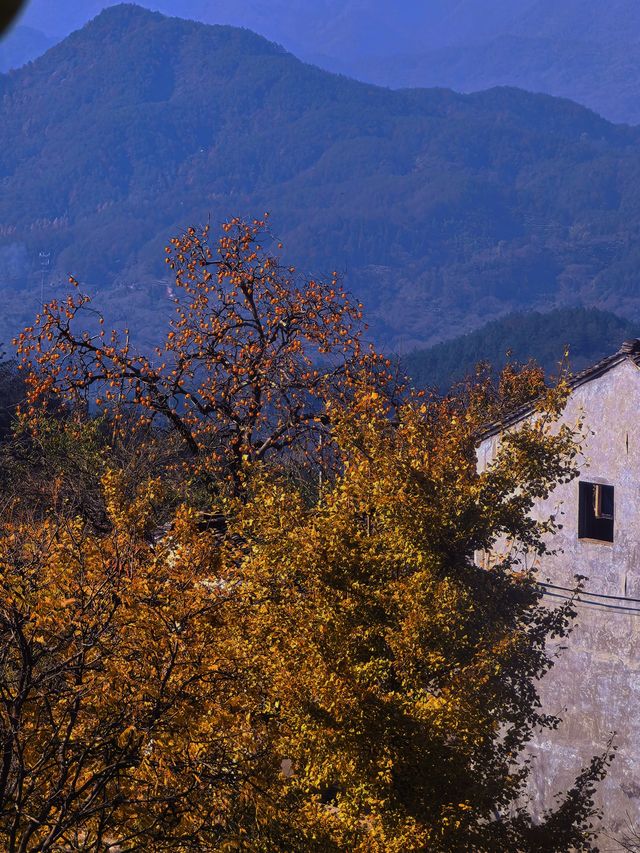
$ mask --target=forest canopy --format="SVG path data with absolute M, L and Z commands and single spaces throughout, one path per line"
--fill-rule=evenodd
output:
M 511 360 L 525 363 L 532 359 L 543 368 L 549 376 L 557 376 L 564 371 L 578 372 L 617 351 L 624 341 L 640 336 L 640 323 L 624 319 L 612 313 L 593 308 L 568 307 L 547 312 L 515 313 L 489 323 L 470 333 L 406 355 L 402 360 L 403 367 L 418 387 L 433 388 L 445 393 L 455 385 L 474 375 L 477 364 L 486 363 L 498 371 Z

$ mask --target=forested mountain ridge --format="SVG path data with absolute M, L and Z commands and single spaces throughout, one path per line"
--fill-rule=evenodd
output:
M 246 27 L 280 43 L 300 58 L 365 81 L 394 87 L 441 86 L 467 92 L 499 85 L 508 85 L 570 98 L 588 106 L 613 121 L 640 123 L 640 10 L 635 0 L 532 0 L 446 1 L 398 0 L 394 3 L 378 0 L 238 0 L 144 0 L 147 7 L 165 14 L 186 16 L 202 22 Z M 46 49 L 46 41 L 26 37 L 24 25 L 41 30 L 50 39 L 59 40 L 81 26 L 114 0 L 62 0 L 32 0 L 26 6 L 20 26 L 0 43 L 0 70 L 21 65 Z
M 7 314 L 28 322 L 41 292 L 72 271 L 88 289 L 102 290 L 104 302 L 150 329 L 158 310 L 169 310 L 162 248 L 173 233 L 192 223 L 272 211 L 272 225 L 288 255 L 310 273 L 344 271 L 348 286 L 364 301 L 374 336 L 386 346 L 405 349 L 442 339 L 511 310 L 579 300 L 640 315 L 640 290 L 636 277 L 640 223 L 640 130 L 615 126 L 571 102 L 504 88 L 464 97 L 445 90 L 388 91 L 309 67 L 251 31 L 172 19 L 129 5 L 110 8 L 31 65 L 0 78 L 0 276 Z M 41 251 L 50 263 L 41 278 Z
M 612 313 L 592 308 L 567 307 L 547 312 L 514 313 L 493 321 L 468 334 L 407 354 L 402 361 L 403 367 L 418 387 L 436 388 L 439 392 L 446 392 L 454 385 L 474 375 L 476 366 L 484 362 L 498 372 L 509 360 L 524 364 L 532 359 L 545 369 L 548 376 L 557 376 L 561 369 L 575 373 L 618 351 L 624 340 L 640 337 L 640 322 L 631 322 Z
M 445 86 L 461 92 L 470 92 L 506 84 L 535 92 L 542 92 L 571 99 L 588 106 L 612 121 L 640 124 L 640 43 L 634 42 L 629 44 L 611 43 L 596 44 L 574 38 L 566 39 L 505 34 L 485 41 L 464 46 L 447 46 L 417 53 L 397 55 L 389 57 L 366 57 L 355 63 L 344 59 L 326 63 L 329 67 L 364 80 L 390 87 Z

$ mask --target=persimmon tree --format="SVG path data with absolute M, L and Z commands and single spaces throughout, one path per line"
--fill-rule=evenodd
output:
M 528 770 L 521 755 L 535 728 L 557 725 L 538 705 L 536 682 L 551 665 L 545 641 L 568 631 L 573 611 L 570 603 L 554 611 L 543 608 L 534 576 L 519 562 L 516 548 L 486 571 L 474 564 L 473 553 L 506 536 L 543 560 L 555 520 L 535 521 L 530 514 L 533 501 L 575 474 L 575 434 L 555 424 L 563 394 L 551 391 L 541 399 L 537 420 L 507 435 L 494 466 L 478 475 L 474 447 L 480 414 L 463 400 L 413 400 L 397 411 L 363 375 L 349 407 L 340 398 L 328 407 L 343 472 L 312 502 L 272 465 L 244 459 L 239 472 L 244 488 L 215 496 L 209 512 L 224 514 L 227 529 L 208 528 L 187 503 L 176 510 L 170 527 L 151 537 L 164 488 L 162 478 L 146 478 L 133 488 L 126 470 L 106 470 L 100 481 L 109 522 L 102 534 L 81 518 L 69 518 L 53 500 L 48 517 L 31 518 L 25 495 L 5 511 L 0 532 L 0 625 L 2 656 L 0 671 L 0 842 L 8 850 L 216 850 L 403 851 L 590 850 L 594 784 L 604 771 L 608 756 L 598 757 L 536 825 L 523 802 Z
M 107 470 L 100 479 L 109 531 L 100 535 L 82 518 L 68 518 L 53 497 L 48 517 L 33 518 L 25 495 L 5 510 L 0 531 L 0 742 L 0 842 L 6 850 L 159 850 L 460 851 L 591 849 L 592 790 L 608 759 L 599 758 L 576 779 L 576 785 L 536 824 L 521 802 L 528 776 L 521 752 L 536 728 L 558 724 L 538 707 L 536 681 L 551 665 L 545 641 L 566 634 L 573 612 L 570 604 L 553 611 L 542 606 L 534 577 L 519 562 L 516 548 L 488 571 L 475 566 L 472 553 L 506 536 L 543 558 L 554 520 L 532 521 L 531 502 L 574 473 L 575 435 L 566 427 L 552 430 L 561 402 L 553 392 L 543 398 L 538 420 L 508 435 L 493 467 L 478 475 L 473 454 L 479 415 L 459 400 L 409 402 L 391 418 L 387 400 L 364 380 L 349 408 L 336 401 L 329 412 L 344 472 L 313 503 L 274 469 L 246 459 L 240 472 L 244 487 L 209 507 L 227 518 L 226 533 L 204 527 L 197 512 L 183 504 L 159 537 L 151 536 L 164 487 L 158 477 L 128 484 L 129 471 Z
M 360 336 L 361 309 L 351 304 L 335 273 L 328 282 L 297 280 L 294 268 L 286 268 L 262 246 L 269 237 L 265 220 L 248 223 L 235 218 L 223 226 L 223 234 L 215 246 L 211 245 L 208 226 L 201 231 L 191 228 L 168 247 L 166 261 L 176 275 L 176 314 L 154 359 L 134 351 L 127 334 L 106 333 L 101 316 L 94 334 L 86 330 L 91 310 L 88 296 L 70 294 L 65 301 L 55 300 L 45 306 L 34 327 L 25 330 L 16 343 L 26 369 L 29 405 L 32 410 L 53 394 L 74 405 L 92 400 L 117 420 L 125 406 L 133 406 L 142 424 L 158 421 L 178 433 L 188 453 L 216 472 L 236 476 L 243 460 L 261 461 L 296 444 L 313 443 L 323 428 L 325 400 L 347 394 L 353 374 L 364 366 Z M 370 352 L 366 358 L 381 363 Z
M 533 359 L 525 364 L 510 360 L 497 375 L 489 363 L 481 362 L 476 365 L 475 374 L 454 387 L 453 396 L 464 405 L 468 418 L 472 418 L 476 423 L 495 424 L 522 407 L 529 405 L 548 392 L 547 380 L 544 371 Z M 566 379 L 568 371 L 563 367 L 559 378 L 555 383 L 556 410 L 564 401 L 563 389 L 566 393 Z

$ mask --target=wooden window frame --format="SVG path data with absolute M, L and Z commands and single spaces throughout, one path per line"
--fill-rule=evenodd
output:
M 578 514 L 578 539 L 612 544 L 614 540 L 615 510 L 615 490 L 613 485 L 584 481 L 580 480 L 578 485 L 579 489 Z

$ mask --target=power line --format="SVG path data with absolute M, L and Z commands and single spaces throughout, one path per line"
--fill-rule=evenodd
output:
M 591 597 L 623 601 L 628 601 L 634 603 L 640 604 L 640 599 L 623 596 L 619 596 L 609 595 L 593 592 L 589 590 L 583 590 L 581 594 L 587 595 Z M 559 586 L 545 582 L 537 582 L 539 586 L 571 593 L 575 593 L 575 589 Z
M 567 596 L 545 590 L 542 596 L 551 597 L 567 601 L 572 601 L 580 605 L 599 607 L 609 610 L 614 610 L 622 612 L 628 615 L 640 615 L 640 608 L 629 608 L 618 605 L 609 604 L 602 602 L 584 599 L 578 594 L 574 596 Z

